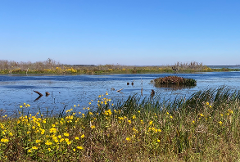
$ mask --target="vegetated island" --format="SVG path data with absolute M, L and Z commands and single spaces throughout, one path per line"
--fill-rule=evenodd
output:
M 125 74 L 148 73 L 187 73 L 202 72 L 225 71 L 239 71 L 240 69 L 229 69 L 225 68 L 219 69 L 213 69 L 209 67 L 197 62 L 183 63 L 178 62 L 174 65 L 154 66 L 136 66 L 114 65 L 68 65 L 59 63 L 54 60 L 49 58 L 45 61 L 33 62 L 35 63 L 29 62 L 19 62 L 3 60 L 0 60 L 0 74 L 55 74 L 59 75 L 66 74 Z
M 187 78 L 180 77 L 176 76 L 165 76 L 167 77 L 163 77 L 157 78 L 153 80 L 151 80 L 152 84 L 153 82 L 156 87 L 172 87 L 177 86 L 181 87 L 186 86 L 196 86 L 196 82 L 197 83 L 195 79 Z

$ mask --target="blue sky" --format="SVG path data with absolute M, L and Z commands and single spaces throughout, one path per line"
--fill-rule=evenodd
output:
M 200 62 L 206 65 L 223 65 L 230 64 L 235 65 L 240 63 L 240 0 L 0 0 L 0 60 L 32 62 L 39 61 L 44 61 L 50 58 L 65 64 L 93 64 L 97 65 L 104 64 L 139 65 L 171 65 L 177 62 L 183 62 L 185 63 L 193 61 Z

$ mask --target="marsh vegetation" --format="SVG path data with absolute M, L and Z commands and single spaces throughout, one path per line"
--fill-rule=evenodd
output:
M 19 62 L 3 60 L 0 60 L 0 74 L 121 74 L 150 73 L 171 73 L 178 72 L 182 73 L 201 72 L 217 71 L 228 70 L 226 69 L 212 69 L 202 64 L 197 62 L 183 63 L 178 62 L 174 65 L 151 66 L 136 66 L 114 65 L 68 65 L 62 64 L 52 59 L 48 59 L 45 61 L 39 61 L 34 63 L 30 62 Z M 230 69 L 233 70 L 235 69 Z
M 36 114 L 23 114 L 21 109 L 32 106 L 24 102 L 19 108 L 19 117 L 15 118 L 9 118 L 4 115 L 1 117 L 0 128 L 1 132 L 0 141 L 0 161 L 62 161 L 66 159 L 73 161 L 181 161 L 237 161 L 240 157 L 240 150 L 239 146 L 240 142 L 240 111 L 240 92 L 229 89 L 225 87 L 221 87 L 216 89 L 208 89 L 196 92 L 190 98 L 177 98 L 173 101 L 160 101 L 161 96 L 156 96 L 142 100 L 137 95 L 129 97 L 126 101 L 114 101 L 108 98 L 108 93 L 99 95 L 97 109 L 93 110 L 89 107 L 85 107 L 88 111 L 84 114 L 73 110 L 79 105 L 73 105 L 71 109 L 67 110 L 63 109 L 61 113 L 52 117 L 43 116 L 40 112 Z
M 186 86 L 196 86 L 197 83 L 195 79 L 187 78 L 180 77 L 176 76 L 165 76 L 167 77 L 163 77 L 157 78 L 151 81 L 156 87 L 169 87 L 174 86 L 178 87 L 177 86 L 181 87 Z

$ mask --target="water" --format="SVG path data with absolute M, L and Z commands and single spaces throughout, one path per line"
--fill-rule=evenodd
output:
M 209 65 L 207 66 L 213 69 L 223 69 L 221 68 L 230 69 L 240 69 L 240 65 Z
M 158 96 L 159 95 L 163 98 L 188 97 L 196 91 L 209 88 L 217 88 L 224 85 L 233 89 L 240 90 L 240 72 L 204 72 L 206 73 L 182 74 L 132 74 L 110 75 L 78 75 L 70 76 L 72 75 L 60 76 L 24 76 L 4 75 L 0 75 L 0 109 L 5 110 L 4 114 L 11 115 L 16 115 L 20 109 L 19 106 L 24 103 L 32 105 L 28 108 L 24 109 L 24 113 L 30 113 L 34 114 L 40 111 L 44 114 L 52 115 L 57 114 L 62 111 L 65 106 L 68 109 L 72 108 L 76 111 L 84 112 L 83 107 L 89 107 L 92 109 L 96 108 L 97 101 L 99 95 L 103 95 L 108 91 L 108 95 L 107 97 L 112 99 L 111 103 L 120 100 L 125 100 L 130 95 L 136 94 L 140 96 L 142 94 L 143 97 L 149 97 L 153 88 Z M 197 86 L 189 88 L 178 89 L 170 88 L 157 88 L 149 82 L 155 78 L 168 76 L 170 75 L 175 75 L 187 78 L 192 78 L 197 80 Z M 40 99 L 36 100 L 39 95 L 33 91 L 38 91 L 44 95 Z M 45 96 L 45 92 L 49 92 L 50 96 Z M 116 91 L 123 88 L 120 92 Z M 128 81 L 130 85 L 126 85 Z M 135 85 L 131 85 L 132 81 Z M 88 105 L 90 101 L 92 105 Z M 75 107 L 73 105 L 81 105 Z

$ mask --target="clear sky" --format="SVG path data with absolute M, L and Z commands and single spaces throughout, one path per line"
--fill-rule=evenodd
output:
M 206 65 L 213 65 L 240 64 L 240 0 L 0 0 L 0 60 L 32 62 L 39 61 L 44 61 L 50 58 L 64 64 L 93 64 L 97 65 L 104 64 L 137 65 L 170 65 L 179 62 L 187 63 L 193 61 L 200 62 Z

